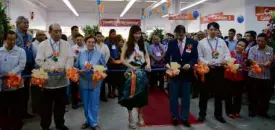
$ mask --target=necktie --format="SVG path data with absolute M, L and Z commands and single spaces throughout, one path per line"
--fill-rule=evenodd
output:
M 182 57 L 183 51 L 183 49 L 182 44 L 184 43 L 180 42 L 179 45 L 180 54 Z

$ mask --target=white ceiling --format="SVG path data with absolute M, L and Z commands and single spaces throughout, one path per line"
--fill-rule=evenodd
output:
M 48 10 L 46 11 L 57 12 L 71 12 L 69 8 L 64 4 L 62 0 L 28 0 L 36 4 Z M 78 13 L 96 13 L 97 11 L 97 7 L 96 0 L 70 0 L 71 3 Z M 105 6 L 104 13 L 121 13 L 127 4 L 129 0 L 101 0 L 102 2 Z M 128 11 L 127 13 L 141 13 L 142 8 L 146 8 L 145 9 L 151 5 L 155 2 L 160 1 L 158 0 L 137 0 L 134 4 Z M 194 2 L 198 1 L 199 0 L 181 0 L 182 2 L 181 6 L 183 7 Z M 221 0 L 208 0 L 208 1 L 201 5 L 195 8 L 199 8 L 200 6 L 204 6 L 208 4 L 214 3 Z M 170 0 L 172 1 L 174 0 Z

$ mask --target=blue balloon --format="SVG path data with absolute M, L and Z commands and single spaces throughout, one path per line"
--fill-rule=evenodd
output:
M 242 16 L 238 16 L 237 19 L 238 24 L 239 23 L 243 23 L 244 21 L 244 17 Z
M 193 11 L 193 16 L 195 19 L 199 17 L 199 12 L 197 11 Z
M 148 14 L 148 16 L 151 16 L 152 15 L 152 11 L 149 11 Z
M 97 5 L 100 5 L 101 3 L 101 1 L 99 0 L 97 0 Z
M 162 5 L 162 11 L 163 13 L 166 9 L 166 6 L 164 5 Z

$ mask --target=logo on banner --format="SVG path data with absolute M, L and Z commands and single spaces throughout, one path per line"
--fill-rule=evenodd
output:
M 204 24 L 212 22 L 221 21 L 233 21 L 235 20 L 235 16 L 233 15 L 224 15 L 223 12 L 221 12 L 219 13 L 213 14 L 206 16 L 201 17 L 200 20 L 201 24 Z
M 139 19 L 101 19 L 100 22 L 100 26 L 105 26 L 114 27 L 118 26 L 116 27 L 130 27 L 134 25 L 138 25 L 141 26 L 141 20 Z
M 173 15 L 169 14 L 168 19 L 171 20 L 196 20 L 196 18 L 193 18 L 195 17 L 191 14 L 193 13 L 185 13 L 181 14 L 175 14 Z
M 269 21 L 271 18 L 271 14 L 270 16 L 271 12 L 275 11 L 275 7 L 261 7 L 257 6 L 256 8 L 255 6 L 255 16 L 257 17 L 257 21 Z

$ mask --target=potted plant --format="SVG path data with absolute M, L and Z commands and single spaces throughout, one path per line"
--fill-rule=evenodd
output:
M 85 34 L 85 36 L 91 35 L 95 35 L 96 32 L 100 32 L 98 31 L 100 30 L 98 25 L 94 25 L 92 28 L 90 25 L 86 25 L 84 29 L 83 27 L 83 31 Z
M 4 34 L 10 30 L 10 18 L 8 17 L 7 16 L 5 11 L 6 7 L 4 6 L 4 2 L 1 0 L 0 1 L 0 46 L 4 45 L 3 44 Z

